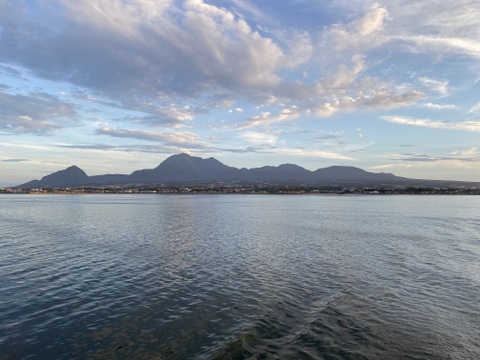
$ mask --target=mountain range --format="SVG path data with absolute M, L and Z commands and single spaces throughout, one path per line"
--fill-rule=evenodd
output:
M 428 185 L 445 186 L 453 184 L 476 184 L 454 181 L 424 180 L 412 179 L 396 176 L 390 173 L 374 173 L 350 166 L 332 166 L 311 171 L 294 164 L 285 164 L 278 166 L 267 166 L 251 169 L 230 167 L 211 157 L 206 159 L 182 153 L 170 156 L 155 168 L 138 170 L 128 175 L 124 174 L 111 174 L 88 176 L 83 170 L 76 166 L 72 166 L 45 176 L 39 180 L 33 180 L 17 187 L 25 189 L 44 187 L 50 188 L 61 187 L 122 185 L 193 184 L 220 182 L 255 183 L 257 182 L 288 185 L 336 185 L 340 186 L 353 185 L 373 186 L 386 185 L 396 186 L 405 185 Z

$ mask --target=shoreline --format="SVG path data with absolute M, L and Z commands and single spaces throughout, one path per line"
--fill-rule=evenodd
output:
M 73 195 L 96 194 L 135 194 L 168 195 L 180 194 L 189 195 L 221 195 L 225 194 L 252 195 L 480 195 L 480 188 L 474 187 L 469 188 L 465 187 L 436 187 L 414 186 L 388 186 L 383 187 L 367 186 L 301 186 L 265 185 L 243 186 L 209 186 L 145 186 L 123 187 L 118 186 L 104 187 L 85 187 L 45 188 L 26 189 L 14 188 L 0 188 L 0 195 L 16 195 L 20 194 L 27 195 Z

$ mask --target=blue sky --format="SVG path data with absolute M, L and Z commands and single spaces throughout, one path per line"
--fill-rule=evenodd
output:
M 75 0 L 0 0 L 0 186 L 19 184 L 75 164 L 91 175 L 110 173 L 129 173 L 140 168 L 153 168 L 170 155 L 183 152 L 202 157 L 214 157 L 228 165 L 247 168 L 292 162 L 311 170 L 332 165 L 351 165 L 375 172 L 391 172 L 397 175 L 417 178 L 480 181 L 480 2 L 464 0 L 449 2 L 442 0 L 419 1 L 271 0 L 256 1 L 242 0 Z

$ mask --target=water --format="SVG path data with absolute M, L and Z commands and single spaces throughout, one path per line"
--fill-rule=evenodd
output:
M 480 359 L 480 196 L 372 196 L 142 195 L 5 195 L 0 197 L 0 359 L 410 359 Z

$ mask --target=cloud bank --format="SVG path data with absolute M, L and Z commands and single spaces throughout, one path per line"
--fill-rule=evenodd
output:
M 118 0 L 89 0 L 45 2 L 38 6 L 43 16 L 33 16 L 31 8 L 21 1 L 4 0 L 0 5 L 0 19 L 2 26 L 0 41 L 0 62 L 19 64 L 36 76 L 85 88 L 119 102 L 125 108 L 147 112 L 144 121 L 165 126 L 177 126 L 201 113 L 221 106 L 232 99 L 244 99 L 259 104 L 273 98 L 298 106 L 301 113 L 327 117 L 339 111 L 361 108 L 372 109 L 389 109 L 405 106 L 420 99 L 423 95 L 421 91 L 392 84 L 364 74 L 368 69 L 365 60 L 367 53 L 394 40 L 387 30 L 389 13 L 385 6 L 374 4 L 364 14 L 349 22 L 334 24 L 318 34 L 303 30 L 264 32 L 231 10 L 199 0 L 174 1 Z M 261 18 L 257 9 L 247 2 L 237 1 L 236 5 Z M 308 78 L 297 77 L 297 73 L 309 73 Z

